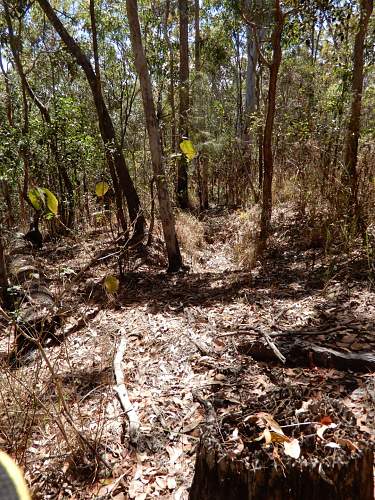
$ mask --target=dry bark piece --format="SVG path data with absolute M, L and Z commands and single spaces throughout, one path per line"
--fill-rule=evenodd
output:
M 118 395 L 122 406 L 123 407 L 129 422 L 129 434 L 130 440 L 133 444 L 137 444 L 139 437 L 139 429 L 140 425 L 138 416 L 133 406 L 130 401 L 125 384 L 123 371 L 121 365 L 126 347 L 126 339 L 123 337 L 120 342 L 119 346 L 114 359 L 114 371 L 117 385 L 114 388 Z

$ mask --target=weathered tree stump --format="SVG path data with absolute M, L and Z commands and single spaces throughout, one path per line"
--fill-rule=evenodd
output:
M 197 454 L 194 477 L 189 497 L 190 500 L 349 500 L 357 499 L 374 500 L 373 464 L 373 450 L 365 441 L 365 437 L 358 432 L 354 418 L 347 409 L 339 405 L 337 401 L 326 398 L 310 402 L 307 412 L 295 413 L 302 405 L 302 400 L 297 397 L 285 397 L 285 392 L 281 391 L 270 399 L 261 401 L 242 414 L 242 418 L 226 416 L 219 425 L 210 425 L 201 439 Z M 297 439 L 300 447 L 300 457 L 293 458 L 285 453 L 281 442 L 275 439 L 267 444 L 258 440 L 259 430 L 251 417 L 253 410 L 255 414 L 272 415 L 275 422 L 284 427 L 285 433 L 291 439 Z M 322 437 L 317 436 L 317 428 L 322 428 L 320 421 L 335 421 L 336 427 L 326 429 Z
M 14 315 L 16 319 L 14 326 L 15 345 L 9 356 L 10 364 L 18 364 L 23 355 L 36 348 L 38 343 L 42 343 L 48 338 L 54 338 L 54 332 L 60 321 L 54 296 L 48 289 L 44 282 L 44 276 L 39 267 L 35 258 L 30 252 L 31 248 L 29 244 L 17 238 L 13 243 L 8 254 L 8 259 L 9 276 L 11 283 L 17 290 L 17 300 Z

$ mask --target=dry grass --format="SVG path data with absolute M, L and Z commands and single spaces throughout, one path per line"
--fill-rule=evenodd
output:
M 257 205 L 247 210 L 238 212 L 237 217 L 234 218 L 234 225 L 232 233 L 235 234 L 234 244 L 232 248 L 233 258 L 238 265 L 246 269 L 250 269 L 254 267 L 257 259 L 257 244 L 259 232 L 260 218 L 260 207 Z
M 180 211 L 176 215 L 176 231 L 179 242 L 184 253 L 191 257 L 196 257 L 202 249 L 204 245 L 204 226 L 200 220 L 190 213 Z

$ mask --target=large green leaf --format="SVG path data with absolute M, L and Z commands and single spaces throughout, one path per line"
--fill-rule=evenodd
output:
M 187 158 L 187 159 L 191 161 L 192 160 L 196 157 L 197 154 L 193 144 L 191 141 L 186 139 L 187 140 L 183 140 L 180 144 L 180 148 L 181 150 Z
M 42 189 L 45 194 L 47 207 L 48 207 L 49 211 L 55 215 L 57 215 L 58 211 L 58 200 L 54 194 L 49 190 L 46 188 L 42 188 Z
M 35 209 L 39 211 L 40 210 L 45 206 L 45 199 L 44 194 L 42 189 L 38 187 L 31 189 L 28 193 L 28 197 L 31 203 Z
M 46 188 L 35 187 L 28 192 L 28 196 L 30 201 L 34 208 L 38 211 L 48 209 L 48 211 L 54 215 L 57 215 L 58 211 L 58 200 L 52 192 Z
M 97 183 L 95 187 L 95 192 L 98 197 L 101 197 L 105 195 L 109 189 L 109 185 L 105 182 L 104 181 Z

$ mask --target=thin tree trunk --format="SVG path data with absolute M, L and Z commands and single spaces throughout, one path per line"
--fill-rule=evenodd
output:
M 344 185 L 347 191 L 346 200 L 346 206 L 347 212 L 354 226 L 354 229 L 358 229 L 363 224 L 358 197 L 358 173 L 357 169 L 358 155 L 358 146 L 360 134 L 360 124 L 362 101 L 363 80 L 364 66 L 364 54 L 365 42 L 369 20 L 373 10 L 373 0 L 360 0 L 360 18 L 358 24 L 358 30 L 355 37 L 353 56 L 352 89 L 352 97 L 350 117 L 347 128 L 344 155 L 344 166 L 343 179 Z
M 144 226 L 145 222 L 138 195 L 136 191 L 128 170 L 123 154 L 117 142 L 114 126 L 103 97 L 102 93 L 98 91 L 97 80 L 96 75 L 88 58 L 81 48 L 68 32 L 54 11 L 48 0 L 37 0 L 40 6 L 71 54 L 84 71 L 91 90 L 98 118 L 100 132 L 105 148 L 105 152 L 108 164 L 112 164 L 116 171 L 120 185 L 126 199 L 129 213 L 130 220 L 134 226 L 134 236 L 138 239 L 142 239 L 144 235 Z
M 96 78 L 96 92 L 102 96 L 102 89 L 100 68 L 97 35 L 95 8 L 95 0 L 90 0 L 89 4 L 92 35 L 95 74 Z M 125 216 L 123 211 L 122 196 L 116 172 L 112 160 L 109 160 L 108 166 L 112 180 L 115 197 L 117 220 L 125 234 L 127 234 L 127 225 Z M 103 112 L 102 108 L 103 102 L 99 102 L 101 115 Z
M 275 24 L 271 39 L 273 54 L 272 60 L 269 66 L 270 73 L 269 80 L 268 99 L 267 114 L 263 139 L 263 175 L 262 198 L 261 226 L 260 228 L 259 253 L 262 254 L 265 249 L 270 229 L 270 225 L 272 210 L 272 192 L 273 170 L 273 162 L 272 143 L 273 129 L 276 107 L 276 93 L 278 73 L 282 57 L 281 38 L 284 25 L 284 17 L 281 9 L 279 0 L 275 0 Z
M 246 26 L 247 46 L 247 58 L 246 81 L 245 106 L 244 115 L 244 138 L 245 142 L 249 143 L 249 128 L 251 124 L 251 120 L 256 110 L 256 77 L 257 55 L 256 46 L 253 32 L 250 26 Z
M 5 261 L 4 252 L 4 248 L 3 237 L 0 232 L 0 304 L 6 309 L 12 309 L 13 301 L 9 293 L 8 288 L 9 286 L 7 270 Z
M 165 170 L 162 152 L 161 137 L 156 114 L 152 91 L 152 86 L 142 41 L 138 12 L 137 0 L 126 0 L 126 5 L 131 37 L 132 46 L 135 59 L 135 64 L 140 81 L 144 111 L 150 147 L 153 169 L 157 188 L 160 214 L 167 251 L 169 265 L 168 270 L 172 272 L 178 271 L 182 266 L 182 258 L 180 252 L 175 230 L 175 223 L 170 201 L 167 185 L 165 178 Z
M 188 0 L 179 0 L 179 9 L 180 21 L 179 25 L 180 31 L 180 60 L 179 77 L 180 81 L 179 94 L 179 132 L 180 140 L 188 136 L 189 93 L 189 58 L 188 35 Z M 187 161 L 186 156 L 182 154 L 178 162 L 177 183 L 177 202 L 180 208 L 185 209 L 189 208 Z
M 168 26 L 170 11 L 170 0 L 167 0 L 165 10 L 165 19 L 163 27 L 164 40 L 168 48 L 169 58 L 169 70 L 170 74 L 169 91 L 168 97 L 171 110 L 171 150 L 174 154 L 176 151 L 176 144 L 177 132 L 176 117 L 175 94 L 175 72 L 174 57 L 173 48 L 168 31 Z

